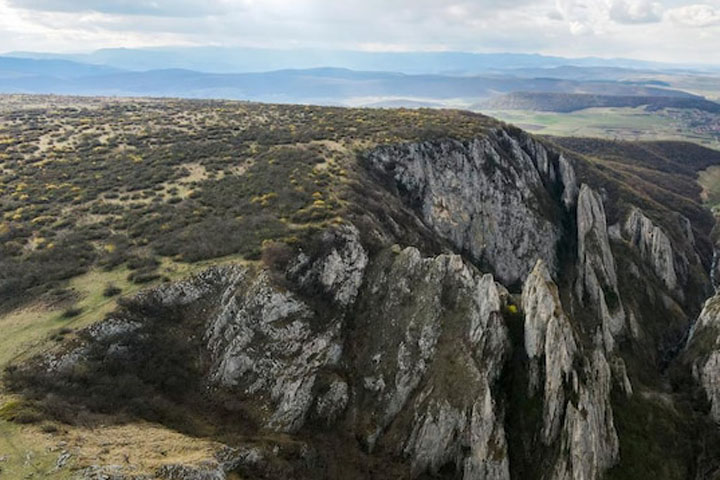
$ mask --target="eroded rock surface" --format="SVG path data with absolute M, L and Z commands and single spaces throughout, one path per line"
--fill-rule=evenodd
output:
M 556 286 L 543 262 L 539 261 L 525 283 L 522 299 L 525 316 L 525 349 L 530 362 L 529 391 L 531 396 L 539 394 L 540 388 L 544 393 L 543 408 L 542 439 L 546 446 L 558 442 L 562 453 L 557 457 L 552 478 L 560 480 L 601 478 L 605 471 L 617 462 L 619 445 L 610 399 L 612 380 L 611 370 L 605 356 L 602 337 L 598 336 L 594 350 L 588 355 L 584 355 L 577 339 L 571 321 L 565 313 Z
M 609 242 L 607 222 L 602 197 L 584 183 L 579 192 L 577 209 L 578 251 L 578 278 L 576 288 L 576 296 L 579 303 L 586 308 L 593 309 L 596 317 L 602 321 L 603 338 L 607 351 L 613 351 L 615 343 L 615 337 L 621 333 L 625 327 L 625 313 L 618 289 L 618 284 L 615 260 Z
M 512 134 L 501 129 L 486 138 L 465 142 L 451 141 L 431 142 L 379 148 L 366 157 L 372 170 L 391 178 L 395 188 L 406 203 L 418 211 L 423 221 L 442 237 L 483 265 L 488 265 L 502 283 L 510 285 L 523 280 L 533 267 L 537 258 L 542 258 L 552 272 L 557 269 L 556 247 L 562 233 L 558 220 L 563 210 L 574 204 L 577 190 L 573 168 L 565 157 L 550 152 L 541 144 L 523 134 Z
M 679 287 L 675 266 L 675 256 L 670 240 L 664 231 L 653 223 L 643 212 L 634 207 L 624 226 L 624 230 L 631 244 L 639 250 L 640 254 L 652 267 L 657 275 L 670 291 L 674 291 Z M 692 235 L 691 228 L 688 235 Z
M 577 403 L 568 403 L 562 435 L 561 452 L 567 452 L 559 456 L 554 473 L 553 478 L 558 480 L 601 479 L 605 471 L 616 463 L 619 457 L 619 442 L 614 423 L 612 407 L 610 401 L 611 383 L 611 370 L 605 357 L 602 347 L 598 347 L 592 353 L 585 371 L 585 382 L 579 384 L 576 389 Z
M 456 465 L 466 479 L 509 478 L 507 451 L 501 402 L 491 390 L 501 371 L 508 347 L 507 333 L 503 322 L 501 292 L 491 275 L 481 275 L 455 255 L 443 255 L 433 258 L 423 258 L 415 248 L 407 248 L 391 259 L 385 258 L 369 275 L 356 322 L 356 348 L 354 370 L 364 374 L 357 389 L 358 403 L 355 408 L 359 431 L 366 432 L 366 442 L 371 447 L 398 449 L 411 458 L 413 471 L 417 474 L 427 471 L 436 473 L 447 464 Z
M 578 348 L 570 322 L 564 312 L 559 296 L 558 290 L 550 275 L 544 262 L 539 261 L 525 283 L 522 296 L 523 310 L 525 314 L 525 349 L 530 362 L 530 394 L 534 396 L 541 388 L 544 393 L 543 440 L 548 445 L 556 439 L 563 417 L 565 406 L 565 387 L 573 383 L 574 367 L 573 362 Z M 545 378 L 544 385 L 540 384 L 543 374 Z
M 720 295 L 716 295 L 707 300 L 701 313 L 692 329 L 686 348 L 692 350 L 695 357 L 692 362 L 693 375 L 703 388 L 710 404 L 710 413 L 715 422 L 720 422 Z

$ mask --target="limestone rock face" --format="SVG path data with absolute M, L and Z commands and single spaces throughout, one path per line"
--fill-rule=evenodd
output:
M 451 242 L 458 250 L 469 253 L 477 263 L 488 266 L 501 282 L 508 285 L 524 280 L 538 258 L 542 258 L 553 273 L 557 268 L 556 247 L 562 233 L 558 220 L 563 210 L 574 203 L 577 190 L 574 171 L 569 161 L 561 155 L 554 154 L 530 137 L 499 130 L 486 138 L 463 142 L 449 140 L 378 148 L 368 155 L 366 160 L 371 170 L 391 179 L 394 187 L 406 203 L 417 211 L 422 221 L 441 237 Z
M 142 291 L 135 296 L 134 303 L 149 313 L 154 313 L 150 310 L 178 309 L 198 302 L 203 298 L 214 293 L 218 285 L 228 285 L 228 287 L 239 285 L 247 276 L 247 270 L 238 266 L 227 266 L 225 267 L 213 268 L 205 270 L 187 280 L 160 286 L 156 288 Z
M 694 373 L 704 387 L 706 394 L 711 405 L 711 416 L 716 422 L 720 422 L 720 350 L 714 350 L 707 359 L 702 367 L 697 368 Z
M 293 279 L 294 289 L 281 288 L 268 270 L 256 270 L 237 265 L 213 267 L 186 280 L 143 291 L 129 302 L 129 310 L 89 328 L 86 333 L 92 341 L 102 345 L 104 359 L 121 362 L 124 356 L 131 358 L 142 352 L 132 351 L 148 341 L 146 327 L 170 315 L 195 324 L 199 316 L 201 324 L 194 349 L 202 348 L 208 367 L 206 382 L 210 387 L 228 390 L 256 405 L 262 413 L 256 420 L 267 429 L 283 432 L 297 432 L 311 415 L 321 423 L 332 424 L 345 410 L 349 399 L 348 385 L 343 378 L 331 374 L 341 359 L 344 340 L 342 334 L 348 305 L 355 301 L 369 259 L 359 240 L 358 231 L 349 225 L 322 233 L 319 252 L 311 255 L 300 252 L 287 275 Z M 84 345 L 62 355 L 49 358 L 47 364 L 50 370 L 70 371 L 74 365 L 85 360 L 90 350 Z M 312 304 L 303 291 L 315 292 L 327 300 L 322 309 Z
M 320 242 L 323 247 L 322 251 L 313 258 L 305 254 L 300 254 L 289 267 L 288 277 L 306 290 L 319 290 L 335 300 L 338 305 L 345 307 L 354 302 L 363 279 L 364 270 L 368 262 L 368 256 L 359 239 L 359 233 L 356 227 L 349 225 L 323 232 Z
M 693 374 L 697 381 L 702 385 L 711 407 L 711 416 L 716 422 L 720 422 L 720 295 L 716 295 L 707 300 L 701 313 L 691 331 L 686 348 L 694 351 L 694 360 L 692 364 Z
M 638 249 L 643 259 L 651 265 L 657 275 L 671 292 L 678 288 L 678 277 L 676 273 L 673 247 L 668 237 L 660 227 L 655 226 L 653 222 L 638 209 L 634 207 L 624 226 L 624 231 L 629 238 L 631 244 Z M 692 235 L 691 228 L 688 235 Z
M 358 431 L 367 432 L 366 441 L 370 448 L 401 448 L 401 453 L 411 458 L 413 472 L 419 474 L 425 471 L 436 472 L 449 463 L 456 466 L 465 479 L 509 479 L 508 462 L 502 408 L 491 387 L 501 371 L 508 347 L 506 330 L 501 315 L 501 292 L 490 275 L 481 275 L 463 263 L 459 256 L 447 255 L 424 259 L 415 248 L 407 248 L 392 258 L 386 258 L 369 274 L 356 323 L 357 337 L 355 370 L 365 374 L 357 388 L 358 402 L 356 413 Z
M 548 445 L 557 438 L 565 407 L 565 384 L 572 384 L 573 362 L 578 349 L 570 322 L 563 310 L 557 289 L 543 261 L 539 261 L 525 283 L 522 296 L 523 310 L 525 314 L 525 349 L 530 362 L 530 393 L 535 394 L 540 386 L 541 371 L 545 375 L 544 392 L 543 440 Z
M 559 157 L 559 168 L 561 183 L 563 187 L 563 192 L 562 199 L 565 206 L 569 208 L 575 205 L 578 196 L 579 190 L 574 170 L 569 160 L 561 154 Z
M 221 390 L 253 406 L 253 419 L 264 431 L 290 433 L 301 431 L 309 421 L 328 430 L 342 423 L 371 449 L 407 459 L 414 476 L 437 472 L 450 466 L 466 480 L 509 479 L 509 460 L 504 422 L 504 404 L 496 387 L 510 348 L 502 312 L 509 293 L 488 274 L 483 275 L 457 255 L 423 256 L 412 246 L 398 252 L 388 247 L 370 263 L 353 227 L 342 227 L 322 234 L 318 252 L 300 252 L 289 264 L 286 279 L 293 288 L 286 288 L 271 271 L 240 266 L 215 267 L 185 281 L 143 292 L 129 303 L 134 315 L 121 315 L 92 328 L 92 334 L 107 349 L 99 354 L 106 359 L 115 345 L 129 345 L 148 334 L 141 325 L 151 325 L 168 312 L 177 312 L 178 321 L 198 321 L 205 331 L 196 339 L 207 369 L 205 382 L 210 392 Z M 226 468 L 199 469 L 193 466 L 173 465 L 162 471 L 173 478 L 223 478 Z M 68 356 L 66 363 L 82 362 L 85 349 Z
M 680 214 L 679 217 L 682 230 L 685 238 L 693 248 L 696 246 L 695 233 L 694 235 L 692 224 L 690 220 L 685 216 Z
M 577 405 L 568 402 L 562 436 L 561 451 L 568 453 L 560 456 L 553 476 L 555 480 L 602 479 L 605 471 L 616 463 L 619 457 L 619 442 L 614 424 L 612 408 L 610 403 L 611 379 L 611 371 L 601 347 L 594 349 L 585 373 L 587 380 L 577 388 Z
M 588 355 L 580 349 L 571 321 L 565 313 L 556 286 L 543 262 L 539 261 L 526 281 L 523 291 L 522 300 L 525 317 L 525 348 L 530 364 L 529 381 L 529 395 L 537 395 L 541 387 L 544 392 L 542 440 L 547 446 L 559 442 L 561 454 L 556 459 L 552 478 L 559 480 L 572 479 L 599 479 L 618 459 L 618 439 L 614 424 L 610 398 L 612 379 L 611 370 L 605 357 L 602 338 L 598 338 L 593 352 Z
M 603 328 L 603 338 L 607 351 L 613 351 L 616 337 L 625 329 L 625 313 L 619 294 L 615 260 L 610 247 L 607 222 L 602 198 L 588 186 L 583 183 L 578 197 L 577 214 L 578 246 L 578 278 L 576 286 L 576 298 L 582 306 L 593 309 L 597 318 L 601 319 Z
M 273 412 L 267 422 L 268 426 L 278 431 L 293 432 L 301 428 L 316 398 L 314 391 L 319 372 L 338 364 L 342 353 L 341 331 L 344 324 L 344 313 L 342 309 L 354 300 L 361 284 L 368 257 L 359 242 L 357 229 L 345 227 L 339 230 L 326 232 L 320 242 L 327 247 L 313 259 L 301 253 L 291 266 L 289 275 L 296 278 L 300 289 L 317 287 L 339 307 L 328 315 L 319 314 L 304 301 L 301 294 L 280 290 L 273 284 L 267 272 L 263 272 L 240 288 L 231 283 L 219 299 L 217 313 L 209 322 L 205 336 L 213 363 L 211 378 L 223 386 L 240 389 L 245 395 L 271 399 Z M 347 385 L 340 381 L 335 383 L 320 401 L 315 412 L 321 416 L 336 418 L 347 401 Z
M 340 322 L 318 332 L 313 331 L 312 323 L 315 319 L 312 310 L 296 296 L 287 292 L 279 292 L 271 286 L 267 274 L 262 273 L 238 295 L 233 295 L 223 307 L 209 328 L 206 336 L 214 363 L 211 377 L 224 386 L 239 388 L 247 395 L 268 396 L 275 404 L 267 425 L 281 431 L 295 432 L 301 427 L 313 401 L 313 389 L 318 371 L 323 368 L 337 363 L 342 350 L 339 335 Z
M 501 373 L 509 345 L 501 312 L 506 292 L 488 275 L 481 275 L 455 254 L 424 258 L 416 248 L 407 248 L 396 254 L 388 250 L 369 266 L 365 253 L 354 250 L 352 235 L 340 238 L 336 233 L 331 235 L 335 247 L 314 258 L 302 254 L 291 265 L 289 274 L 308 284 L 312 283 L 348 294 L 329 296 L 335 306 L 322 313 L 314 309 L 301 292 L 278 289 L 267 272 L 230 278 L 243 278 L 241 284 L 230 282 L 218 290 L 215 313 L 208 323 L 205 338 L 212 361 L 210 381 L 250 399 L 262 399 L 262 409 L 270 412 L 265 420 L 266 428 L 284 432 L 297 432 L 310 417 L 332 426 L 349 409 L 354 426 L 371 450 L 381 449 L 408 457 L 415 475 L 438 471 L 450 463 L 468 479 L 509 479 L 509 466 L 502 404 L 492 388 Z M 356 300 L 353 318 L 348 317 L 347 302 Z M 328 264 L 336 274 L 327 276 Z M 329 276 L 342 281 L 325 281 Z

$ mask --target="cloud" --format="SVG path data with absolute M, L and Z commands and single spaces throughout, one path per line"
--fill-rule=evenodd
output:
M 139 15 L 181 17 L 224 14 L 240 8 L 244 8 L 248 2 L 244 0 L 160 0 L 148 1 L 126 0 L 9 0 L 9 5 L 22 9 L 47 12 L 93 12 L 124 15 Z
M 663 17 L 663 7 L 659 2 L 650 0 L 556 0 L 556 15 L 566 21 L 570 32 L 574 35 L 584 35 L 602 33 L 608 30 L 613 23 L 627 25 L 654 23 L 661 22 Z
M 672 21 L 683 26 L 692 27 L 707 27 L 720 25 L 720 9 L 714 7 L 706 4 L 693 4 L 672 9 L 667 12 L 667 17 Z
M 108 47 L 130 47 L 172 45 L 204 45 L 276 48 L 403 50 L 522 51 L 571 56 L 637 56 L 654 60 L 701 61 L 716 57 L 716 45 L 720 44 L 720 29 L 706 28 L 720 23 L 720 0 L 362 0 L 67 0 L 0 0 L 0 50 L 85 51 Z M 663 49 L 657 47 L 657 38 L 663 39 Z
M 286 11 L 303 12 L 316 14 L 329 13 L 327 14 L 354 12 L 362 16 L 371 12 L 378 15 L 391 15 L 395 16 L 399 13 L 407 17 L 421 17 L 433 12 L 452 15 L 478 13 L 484 11 L 507 10 L 530 4 L 533 0 L 458 0 L 449 2 L 445 0 L 396 0 L 392 1 L 367 0 L 363 2 L 319 0 L 128 0 L 8 0 L 9 5 L 23 9 L 50 12 L 92 12 L 127 15 L 143 15 L 177 17 L 224 14 L 249 8 L 258 11 L 275 12 L 281 14 Z
M 556 0 L 556 10 L 567 23 L 571 34 L 576 36 L 583 35 L 588 35 L 596 32 L 601 29 L 603 24 L 607 17 L 607 7 L 602 1 L 592 0 Z
M 635 24 L 660 22 L 662 19 L 663 9 L 660 3 L 647 0 L 632 1 L 622 0 L 611 0 L 609 3 L 609 16 L 613 21 L 623 24 Z

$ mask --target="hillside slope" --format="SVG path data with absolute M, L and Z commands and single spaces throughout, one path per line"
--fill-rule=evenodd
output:
M 713 217 L 701 206 L 696 172 L 719 162 L 718 153 L 683 143 L 626 143 L 538 138 L 487 117 L 458 111 L 369 110 L 211 102 L 34 97 L 23 110 L 9 102 L 0 115 L 6 136 L 0 138 L 3 216 L 0 291 L 3 309 L 0 325 L 21 325 L 2 345 L 15 353 L 5 359 L 0 414 L 11 472 L 23 472 L 21 444 L 48 445 L 31 465 L 47 478 L 400 478 L 526 479 L 715 478 L 720 465 L 718 429 L 714 422 L 714 363 L 692 379 L 693 362 L 706 358 L 683 349 L 690 328 L 711 291 Z M 153 432 L 157 445 L 123 443 L 122 431 Z M 100 447 L 87 429 L 109 432 Z

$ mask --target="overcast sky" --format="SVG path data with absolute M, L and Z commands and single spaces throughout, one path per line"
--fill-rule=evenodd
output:
M 131 47 L 173 45 L 209 45 L 295 48 L 299 47 L 396 51 L 457 50 L 479 52 L 533 52 L 571 56 L 631 57 L 649 60 L 720 64 L 720 0 L 706 0 L 702 3 L 679 0 L 473 0 L 169 0 L 139 1 L 129 0 L 0 0 L 0 51 L 24 50 L 63 52 L 77 52 L 106 47 Z

